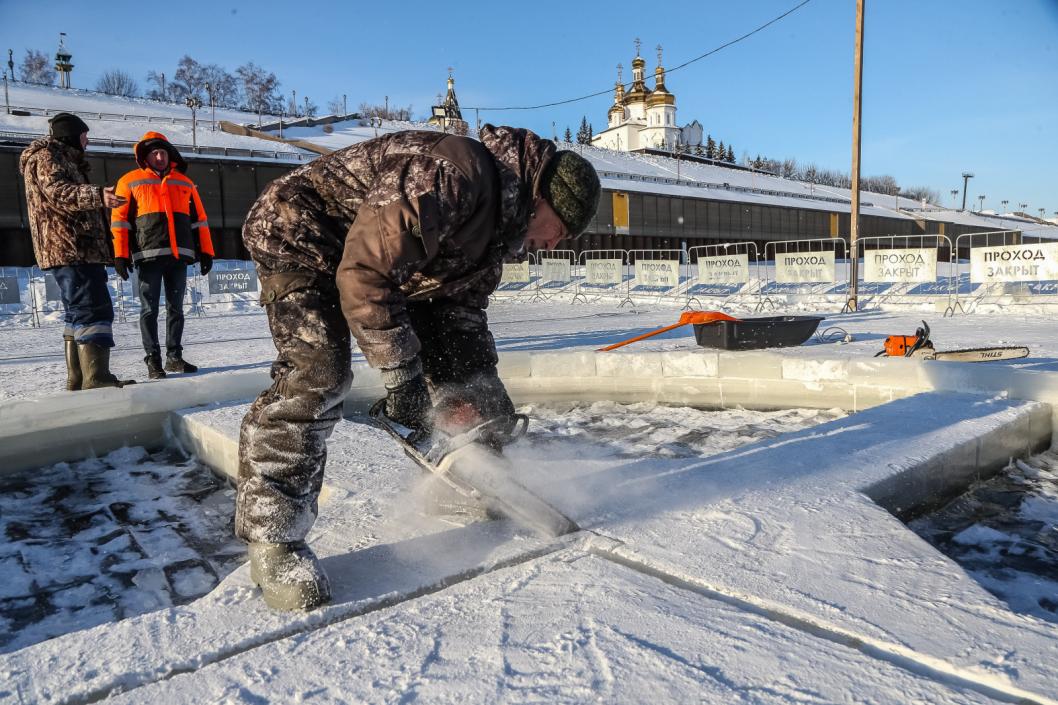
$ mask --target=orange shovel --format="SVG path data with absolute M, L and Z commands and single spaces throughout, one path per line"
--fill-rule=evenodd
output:
M 689 324 L 704 324 L 723 321 L 739 322 L 741 320 L 718 311 L 685 311 L 677 323 L 601 348 L 597 351 L 609 351 L 674 329 Z

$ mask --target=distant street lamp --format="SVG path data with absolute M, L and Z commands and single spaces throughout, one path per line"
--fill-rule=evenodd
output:
M 978 211 L 979 213 L 983 211 L 983 203 L 986 197 L 985 195 L 979 195 L 978 197 L 980 204 L 979 202 L 979 207 Z
M 1019 204 L 1019 211 L 1023 213 L 1025 213 L 1028 206 L 1028 204 L 1026 203 L 1023 203 Z
M 193 147 L 197 152 L 197 109 L 201 107 L 203 104 L 201 100 L 195 96 L 188 96 L 185 100 L 185 105 L 191 110 L 192 116 L 193 138 Z
M 958 202 L 957 200 L 959 192 L 959 189 L 952 189 L 950 193 L 953 197 L 953 205 Z
M 1008 203 L 1009 203 L 1009 200 L 1002 200 L 1001 203 L 1003 210 L 1004 214 L 1006 212 Z
M 3 75 L 4 84 L 5 104 L 7 114 L 10 114 L 11 110 L 10 109 L 8 89 L 8 78 L 6 70 Z
M 1040 214 L 1040 219 L 1043 219 L 1043 217 L 1045 213 L 1045 208 L 1039 208 L 1038 210 Z
M 968 181 L 969 179 L 974 177 L 974 174 L 970 172 L 963 172 L 962 177 L 964 180 L 963 192 L 962 205 L 961 210 L 965 212 L 966 204 L 966 200 Z
M 211 117 L 212 125 L 211 130 L 216 131 L 215 106 L 215 101 L 213 88 L 209 82 L 205 83 L 205 88 L 209 96 L 211 111 L 212 115 Z

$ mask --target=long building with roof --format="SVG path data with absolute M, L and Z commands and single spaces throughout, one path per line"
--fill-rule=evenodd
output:
M 352 116 L 331 116 L 285 128 L 282 140 L 270 126 L 227 133 L 224 121 L 253 126 L 260 118 L 255 114 L 219 110 L 216 131 L 200 110 L 195 148 L 189 111 L 179 106 L 111 97 L 87 92 L 13 84 L 11 90 L 13 114 L 0 113 L 0 266 L 28 266 L 34 264 L 22 179 L 17 169 L 18 155 L 31 140 L 47 131 L 47 118 L 60 110 L 77 112 L 91 127 L 88 158 L 94 183 L 111 184 L 132 165 L 132 144 L 146 129 L 163 130 L 186 157 L 208 214 L 220 257 L 248 258 L 241 240 L 241 225 L 254 199 L 270 181 L 320 154 L 390 132 L 408 129 L 442 129 L 422 123 L 359 120 Z M 730 242 L 754 242 L 762 254 L 768 241 L 847 239 L 850 231 L 851 191 L 788 179 L 767 173 L 646 152 L 634 153 L 592 146 L 574 145 L 599 171 L 604 192 L 597 212 L 583 238 L 560 245 L 578 252 L 591 249 L 639 250 L 676 249 Z M 899 196 L 862 191 L 861 196 L 861 236 L 941 234 L 953 240 L 963 233 L 1003 230 L 1019 231 L 1028 242 L 1038 238 L 1058 239 L 1058 226 L 1023 214 L 1001 216 L 946 209 Z

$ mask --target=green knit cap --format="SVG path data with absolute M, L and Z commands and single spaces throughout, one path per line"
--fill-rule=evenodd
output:
M 541 194 L 552 207 L 569 231 L 571 237 L 576 237 L 586 229 L 596 212 L 601 190 L 599 178 L 591 162 L 574 152 L 565 150 L 558 151 L 546 167 L 541 179 Z

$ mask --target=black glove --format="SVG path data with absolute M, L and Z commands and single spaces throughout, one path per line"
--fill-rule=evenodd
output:
M 131 260 L 127 258 L 120 257 L 116 257 L 114 261 L 114 268 L 116 272 L 121 278 L 123 280 L 127 281 L 129 278 L 129 273 L 133 268 Z
M 213 266 L 213 256 L 205 253 L 200 253 L 199 257 L 200 261 L 200 271 L 203 276 L 207 275 Z
M 387 387 L 388 392 L 385 407 L 385 415 L 391 420 L 413 430 L 422 430 L 428 428 L 430 415 L 432 408 L 429 392 L 424 377 L 420 371 L 395 387 Z

